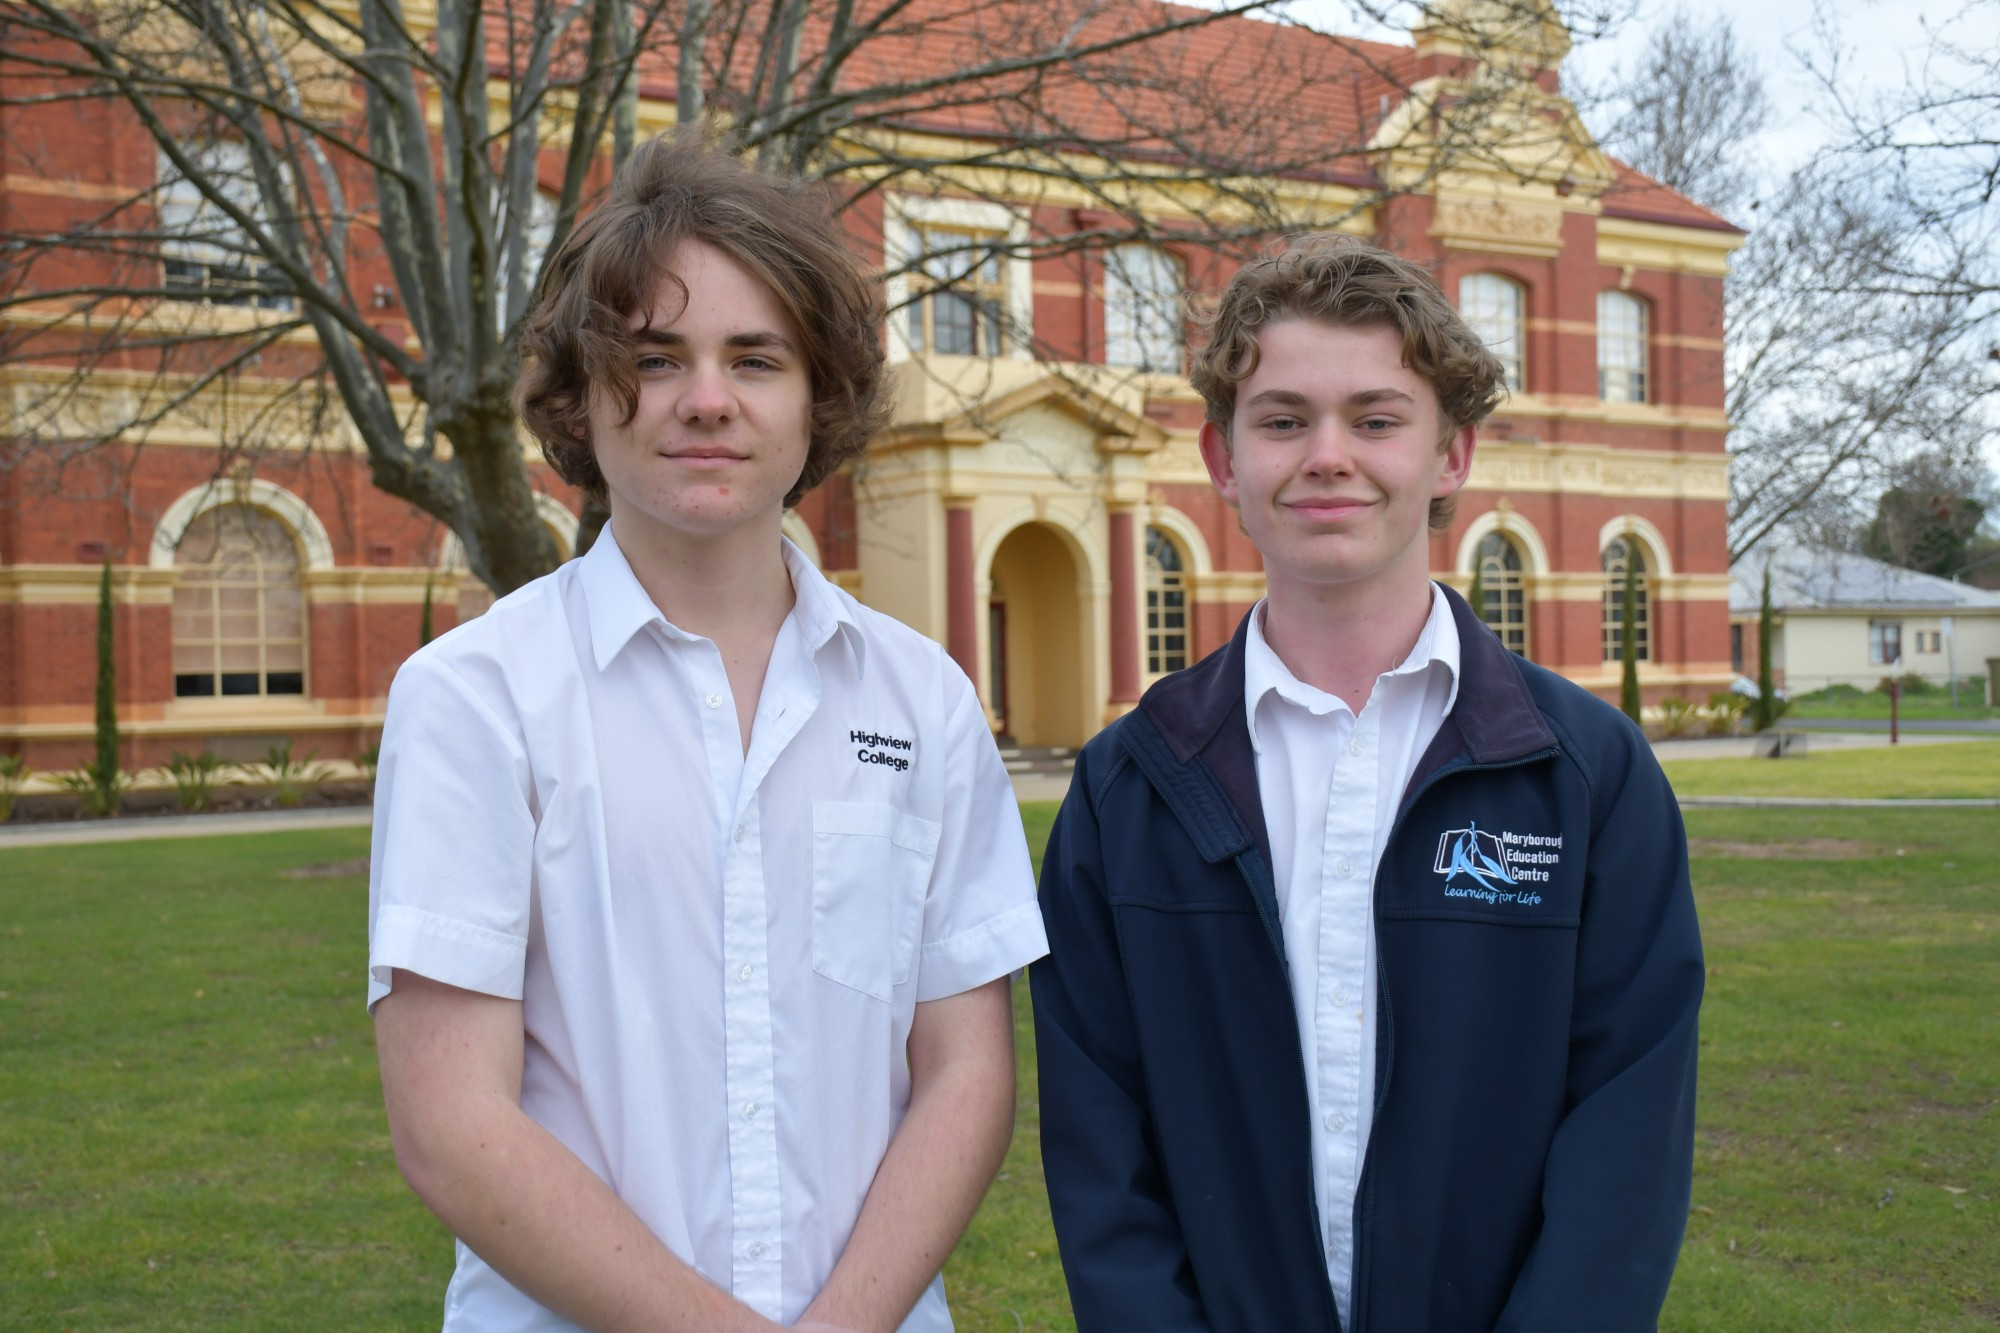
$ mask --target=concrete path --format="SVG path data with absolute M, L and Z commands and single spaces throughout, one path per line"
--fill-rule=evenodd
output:
M 211 815 L 128 818 L 109 821 L 0 825 L 0 852 L 8 848 L 365 826 L 373 821 L 369 806 L 287 811 L 267 811 Z M 1783 797 L 1717 797 L 1683 797 L 1679 803 L 1685 807 L 2000 808 L 2000 799 L 1826 799 Z M 1748 757 L 1752 746 L 1750 737 L 1658 741 L 1652 747 L 1661 760 Z M 1012 783 L 1019 801 L 1062 801 L 1069 786 L 1067 775 L 1036 773 L 1015 776 Z M 1885 747 L 1888 743 L 1886 732 L 1815 732 L 1808 743 L 1812 753 Z M 1951 744 L 1990 738 L 1971 734 L 1905 734 L 1903 745 Z
M 262 833 L 366 826 L 372 822 L 372 810 L 368 805 L 300 810 L 262 811 L 206 815 L 129 817 L 109 820 L 0 825 L 0 851 L 16 847 L 135 841 L 158 839 L 199 837 L 237 833 Z

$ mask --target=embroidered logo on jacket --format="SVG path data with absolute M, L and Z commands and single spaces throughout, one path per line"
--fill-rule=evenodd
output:
M 1538 905 L 1542 895 L 1523 885 L 1550 881 L 1550 869 L 1560 861 L 1562 837 L 1479 830 L 1473 821 L 1466 828 L 1447 830 L 1440 837 L 1433 869 L 1445 878 L 1444 895 L 1448 898 L 1472 898 L 1491 904 Z

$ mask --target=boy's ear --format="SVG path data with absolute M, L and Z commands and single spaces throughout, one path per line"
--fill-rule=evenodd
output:
M 1212 421 L 1204 420 L 1198 431 L 1198 443 L 1203 460 L 1213 484 L 1224 500 L 1234 508 L 1239 505 L 1232 453 L 1228 436 L 1224 429 Z
M 1431 498 L 1440 499 L 1457 493 L 1468 480 L 1476 442 L 1476 426 L 1466 425 L 1454 429 L 1444 442 L 1440 472 Z

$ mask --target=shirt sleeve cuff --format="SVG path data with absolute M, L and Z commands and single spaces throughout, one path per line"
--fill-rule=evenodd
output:
M 376 917 L 370 951 L 369 1008 L 390 992 L 392 969 L 402 969 L 448 985 L 516 1001 L 522 997 L 527 940 L 406 906 L 383 906 Z
M 921 954 L 916 1001 L 920 1003 L 968 991 L 1012 972 L 1044 956 L 1048 950 L 1039 904 L 1031 900 L 968 931 L 925 945 Z

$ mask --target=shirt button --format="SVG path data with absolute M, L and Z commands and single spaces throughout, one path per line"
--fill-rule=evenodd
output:
M 1340 877 L 1350 877 L 1354 872 L 1354 864 L 1349 858 L 1341 857 L 1336 864 L 1336 871 Z
M 1324 1118 L 1323 1122 L 1329 1131 L 1336 1131 L 1342 1127 L 1342 1117 L 1334 1113 L 1328 1113 Z
M 761 1106 L 756 1102 L 753 1101 L 746 1104 L 743 1110 L 744 1119 L 755 1119 L 759 1112 Z
M 1364 747 L 1359 738 L 1351 738 L 1347 747 L 1350 754 L 1356 756 L 1360 756 L 1363 752 Z
M 1337 988 L 1333 994 L 1333 1000 L 1335 1004 L 1342 1005 L 1348 1004 L 1349 994 L 1344 988 Z
M 704 702 L 709 709 L 715 709 L 720 707 L 722 701 L 720 693 L 715 692 L 711 692 L 706 695 Z
M 747 831 L 747 826 L 743 825 L 738 825 L 733 832 L 733 839 L 734 843 L 740 846 L 745 839 Z
M 753 1260 L 759 1260 L 763 1259 L 768 1249 L 761 1243 L 754 1243 L 747 1249 L 748 1256 Z
M 1338 1112 L 1329 1117 L 1329 1127 L 1336 1132 L 1344 1130 L 1346 1126 L 1346 1118 Z
M 750 981 L 754 974 L 754 968 L 750 965 L 745 964 L 739 971 L 739 980 L 746 982 Z

